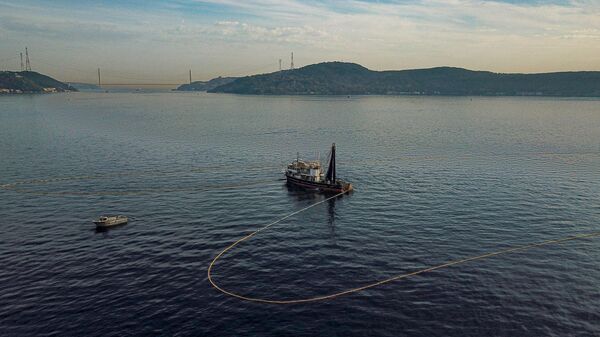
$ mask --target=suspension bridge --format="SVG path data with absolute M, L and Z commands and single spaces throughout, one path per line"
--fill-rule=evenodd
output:
M 51 63 L 44 59 L 35 59 L 33 71 L 38 71 L 42 73 L 47 74 L 61 81 L 68 83 L 81 83 L 94 84 L 100 87 L 143 87 L 150 86 L 161 87 L 171 87 L 194 82 L 192 75 L 192 69 L 189 69 L 184 72 L 171 74 L 167 77 L 155 77 L 142 71 L 136 72 L 128 71 L 124 71 L 107 67 L 103 68 L 84 69 L 62 64 Z M 282 59 L 274 59 L 273 61 L 258 65 L 241 68 L 229 68 L 219 76 L 235 77 L 251 75 L 278 71 L 282 70 Z M 28 50 L 25 52 L 26 62 L 24 63 L 22 53 L 11 57 L 0 58 L 0 70 L 21 71 L 32 71 Z M 294 69 L 293 53 L 291 59 L 290 69 Z M 76 76 L 80 80 L 71 80 Z M 206 78 L 201 81 L 206 81 L 211 78 Z

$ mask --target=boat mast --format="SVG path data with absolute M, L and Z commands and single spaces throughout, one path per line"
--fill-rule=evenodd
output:
M 332 146 L 331 150 L 331 154 L 328 166 L 328 168 L 326 176 L 326 180 L 330 182 L 331 183 L 335 183 L 336 179 L 336 169 L 335 148 L 335 143 L 333 143 Z

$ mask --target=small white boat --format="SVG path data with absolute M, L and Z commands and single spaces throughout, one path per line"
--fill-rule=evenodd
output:
M 129 219 L 125 216 L 120 215 L 116 216 L 100 216 L 98 220 L 94 221 L 94 225 L 95 223 L 97 228 L 105 228 L 127 223 Z

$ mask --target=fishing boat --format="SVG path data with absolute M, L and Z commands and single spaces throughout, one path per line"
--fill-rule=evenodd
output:
M 288 164 L 285 173 L 286 179 L 288 184 L 308 189 L 313 189 L 322 192 L 339 193 L 352 191 L 353 188 L 351 184 L 336 177 L 336 147 L 334 142 L 330 151 L 328 167 L 325 175 L 323 173 L 322 166 L 319 159 L 311 161 L 300 160 L 299 155 L 293 163 Z
M 128 222 L 128 218 L 126 216 L 118 215 L 116 216 L 102 216 L 97 219 L 99 220 L 94 220 L 94 225 L 95 223 L 97 228 L 105 228 L 119 225 L 124 224 Z

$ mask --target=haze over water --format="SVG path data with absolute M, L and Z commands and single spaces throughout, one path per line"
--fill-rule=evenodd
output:
M 593 99 L 426 97 L 262 97 L 170 92 L 148 93 L 83 93 L 0 97 L 0 266 L 0 335 L 120 336 L 133 335 L 392 336 L 404 335 L 467 336 L 498 335 L 560 336 L 600 334 L 600 239 L 578 240 L 490 258 L 431 272 L 333 300 L 288 306 L 254 304 L 228 297 L 212 288 L 205 277 L 208 264 L 222 249 L 243 236 L 284 215 L 324 199 L 321 195 L 286 188 L 281 169 L 299 153 L 309 160 L 320 150 L 322 159 L 332 142 L 337 144 L 339 176 L 352 182 L 356 191 L 294 216 L 241 244 L 216 264 L 213 277 L 222 287 L 249 296 L 274 299 L 292 299 L 332 293 L 445 262 L 524 244 L 600 231 L 600 101 Z M 105 232 L 96 232 L 91 221 L 104 213 L 129 215 L 130 224 Z

